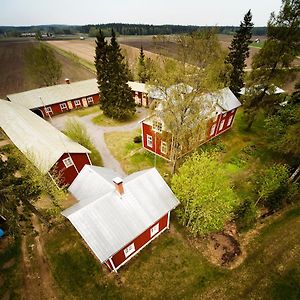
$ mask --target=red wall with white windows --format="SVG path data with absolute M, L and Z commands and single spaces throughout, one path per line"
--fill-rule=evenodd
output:
M 169 160 L 171 147 L 170 143 L 171 139 L 171 134 L 167 132 L 160 133 L 152 131 L 152 126 L 144 123 L 142 123 L 143 143 L 143 147 L 148 150 L 153 152 Z M 166 153 L 162 153 L 161 145 L 163 141 L 167 143 L 167 149 Z M 152 138 L 152 147 L 148 146 L 147 143 L 147 135 L 151 136 Z
M 83 167 L 87 164 L 90 165 L 89 154 L 87 153 L 70 153 L 70 155 L 74 164 L 74 165 L 71 166 L 67 168 L 64 163 L 63 161 L 64 159 L 69 157 L 69 154 L 65 153 L 60 158 L 54 166 L 50 171 L 51 174 L 55 174 L 57 172 L 59 173 L 61 180 L 60 185 L 70 185 L 74 180 Z
M 115 267 L 116 268 L 122 264 L 125 260 L 130 258 L 135 255 L 137 251 L 153 238 L 155 237 L 163 230 L 168 227 L 168 214 L 166 214 L 160 219 L 151 226 L 132 241 L 127 244 L 120 250 L 115 254 L 112 256 L 112 260 Z M 135 249 L 135 251 L 127 257 L 125 257 L 124 251 L 130 244 L 134 243 Z M 155 226 L 157 224 L 159 224 L 159 230 L 155 235 L 151 237 L 151 228 Z M 113 269 L 108 259 L 105 263 L 108 265 L 111 270 L 113 270 Z
M 52 111 L 51 117 L 53 115 L 55 115 L 60 114 L 65 112 L 70 111 L 74 109 L 83 108 L 83 99 L 85 98 L 89 107 L 90 106 L 100 103 L 98 102 L 100 101 L 99 94 L 94 94 L 96 95 L 88 95 L 88 96 L 76 99 L 68 100 L 64 101 L 47 106 L 45 107 L 51 107 Z M 38 108 L 41 112 L 42 111 L 44 118 L 48 116 L 47 115 L 44 107 L 40 107 Z M 93 99 L 93 103 L 88 103 L 87 99 L 88 97 L 92 97 Z M 63 104 L 64 102 L 67 106 L 67 108 L 62 109 L 60 105 L 61 104 Z M 76 106 L 75 103 L 76 100 L 78 100 L 80 104 L 81 105 Z M 69 102 L 73 103 L 72 104 L 72 109 L 69 108 L 68 103 Z

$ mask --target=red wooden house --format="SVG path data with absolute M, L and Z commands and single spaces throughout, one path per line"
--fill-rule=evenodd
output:
M 82 108 L 97 104 L 99 103 L 99 92 L 96 79 L 90 79 L 88 80 L 81 81 L 70 83 L 67 79 L 65 84 L 61 84 L 52 86 L 44 87 L 19 93 L 7 95 L 7 98 L 12 102 L 24 106 L 43 118 L 59 114 L 76 109 Z
M 51 178 L 58 173 L 60 177 L 59 185 L 71 184 L 85 164 L 91 164 L 89 156 L 90 151 L 79 144 L 73 141 L 51 125 L 51 124 L 39 117 L 28 109 L 24 107 L 5 100 L 0 100 L 0 127 L 16 147 L 44 174 L 48 173 Z
M 128 176 L 123 180 L 117 176 L 115 172 L 106 168 L 91 166 L 85 166 L 69 188 L 69 190 L 79 202 L 71 207 L 65 210 L 62 214 L 67 217 L 99 260 L 107 265 L 109 269 L 116 272 L 122 266 L 164 231 L 169 228 L 170 218 L 170 211 L 176 207 L 179 203 L 170 189 L 156 169 L 150 169 L 134 173 Z
M 204 95 L 205 101 L 209 101 L 211 106 L 213 107 L 213 112 L 209 112 L 210 116 L 214 115 L 208 119 L 206 126 L 206 132 L 203 132 L 203 137 L 198 145 L 202 144 L 215 137 L 223 133 L 232 127 L 232 126 L 237 109 L 241 104 L 229 88 L 225 88 L 220 91 Z M 157 113 L 155 113 L 141 121 L 141 126 L 143 147 L 147 150 L 156 154 L 170 161 L 172 154 L 173 141 L 172 136 L 172 131 L 164 126 L 163 120 L 159 117 Z

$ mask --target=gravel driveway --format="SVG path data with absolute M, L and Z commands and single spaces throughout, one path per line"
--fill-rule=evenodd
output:
M 60 130 L 64 130 L 65 122 L 70 119 L 75 119 L 82 123 L 86 127 L 88 134 L 96 148 L 99 152 L 102 158 L 104 167 L 112 169 L 122 176 L 126 176 L 126 174 L 119 163 L 110 152 L 105 142 L 104 133 L 113 132 L 132 131 L 140 126 L 139 121 L 148 115 L 148 111 L 143 108 L 137 108 L 137 113 L 139 117 L 137 121 L 120 126 L 105 127 L 96 125 L 91 121 L 98 113 L 96 113 L 81 117 L 72 115 L 71 117 L 67 114 L 63 114 L 53 117 L 51 122 L 53 126 Z

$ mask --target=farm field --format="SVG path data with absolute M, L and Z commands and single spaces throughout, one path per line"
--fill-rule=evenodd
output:
M 25 91 L 31 89 L 38 88 L 39 86 L 31 80 L 31 79 L 26 73 L 24 57 L 25 52 L 29 50 L 39 42 L 32 39 L 16 39 L 14 40 L 0 40 L 0 75 L 1 73 L 0 82 L 0 97 L 5 99 L 7 94 L 15 93 Z M 70 59 L 61 54 L 56 52 L 56 56 L 63 66 L 61 80 L 60 78 L 60 83 L 64 83 L 64 78 L 70 78 L 71 81 L 75 81 L 93 78 L 96 76 L 93 73 Z

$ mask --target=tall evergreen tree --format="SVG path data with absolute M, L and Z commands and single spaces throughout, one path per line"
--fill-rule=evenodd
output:
M 144 83 L 149 80 L 149 78 L 146 66 L 145 57 L 142 45 L 140 49 L 140 54 L 138 60 L 138 77 L 140 82 Z
M 263 47 L 253 59 L 252 68 L 253 69 L 250 75 L 250 79 L 247 85 L 252 87 L 251 92 L 246 96 L 244 105 L 246 114 L 248 119 L 248 129 L 250 129 L 255 118 L 257 110 L 261 108 L 267 111 L 274 106 L 274 97 L 268 96 L 274 92 L 274 85 L 282 84 L 287 73 L 287 69 L 300 51 L 300 0 L 282 0 L 282 5 L 277 17 L 273 12 L 268 23 L 267 34 L 268 38 Z
M 95 64 L 97 72 L 97 77 L 100 94 L 100 106 L 106 116 L 121 120 L 131 117 L 135 111 L 135 105 L 131 90 L 127 83 L 129 78 L 128 68 L 124 61 L 124 57 L 121 53 L 121 50 L 116 40 L 115 32 L 112 29 L 112 36 L 109 46 L 106 41 L 103 34 L 100 29 L 98 36 L 97 34 L 96 47 Z
M 251 42 L 252 33 L 251 32 L 253 27 L 251 9 L 245 15 L 243 20 L 240 25 L 240 27 L 234 36 L 230 48 L 229 46 L 230 52 L 225 61 L 226 64 L 231 66 L 228 78 L 229 80 L 228 84 L 233 93 L 237 94 L 243 86 L 244 76 L 244 69 L 246 66 L 245 61 L 248 56 L 249 58 L 249 45 Z

